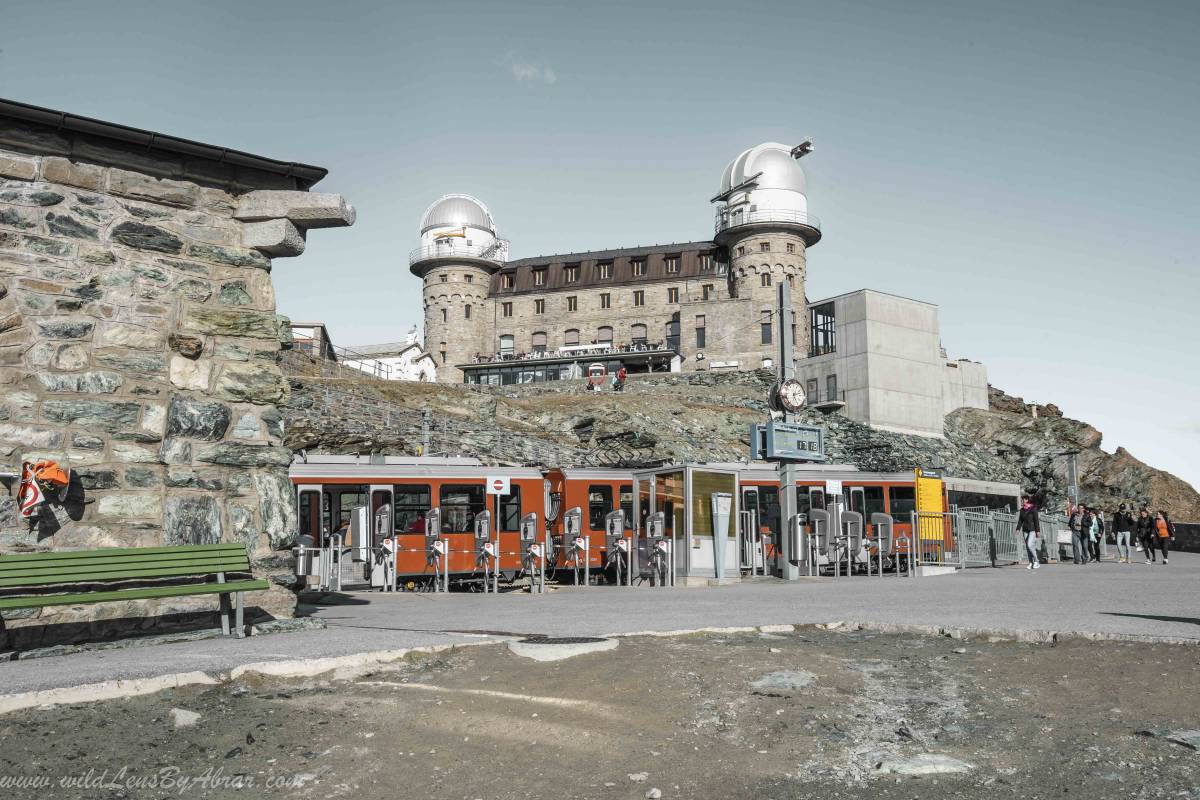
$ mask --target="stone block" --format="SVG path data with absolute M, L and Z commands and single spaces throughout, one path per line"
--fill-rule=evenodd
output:
M 197 185 L 187 182 L 150 177 L 144 174 L 113 168 L 110 172 L 108 186 L 110 193 L 121 197 L 173 206 L 181 208 L 193 208 L 196 204 L 199 196 Z
M 243 250 L 208 244 L 193 244 L 188 247 L 188 256 L 198 258 L 229 266 L 254 268 L 270 270 L 271 264 L 267 257 L 255 250 Z
M 191 360 L 179 355 L 171 356 L 169 367 L 169 380 L 174 386 L 184 389 L 206 392 L 210 385 L 213 362 L 208 359 Z
M 4 153 L 0 153 L 0 177 L 31 181 L 37 177 L 37 163 L 36 159 Z
M 47 228 L 50 234 L 82 239 L 98 240 L 99 232 L 97 228 L 88 225 L 69 215 L 55 214 L 51 212 L 46 214 Z
M 236 219 L 253 222 L 276 219 L 287 219 L 301 229 L 350 226 L 355 223 L 356 211 L 340 194 L 296 191 L 283 191 L 261 190 L 246 193 L 239 198 L 238 208 L 234 215 Z
M 171 437 L 180 436 L 196 439 L 214 441 L 220 440 L 228 429 L 232 416 L 229 406 L 222 403 L 207 401 L 175 393 L 171 398 L 166 415 L 166 434 Z
M 48 392 L 69 392 L 95 394 L 110 394 L 119 389 L 123 382 L 121 376 L 113 372 L 96 371 L 92 372 L 65 374 L 61 373 L 41 373 L 36 376 Z
M 112 432 L 130 428 L 136 425 L 141 408 L 139 403 L 95 400 L 48 399 L 42 403 L 42 416 L 48 421 L 78 425 L 88 429 Z
M 73 469 L 73 474 L 78 477 L 82 488 L 89 490 L 103 490 L 119 488 L 120 482 L 115 470 L 107 468 L 95 467 L 90 467 L 79 469 Z
M 203 303 L 211 297 L 213 291 L 212 286 L 208 282 L 193 278 L 189 278 L 180 281 L 173 287 L 173 292 L 191 301 Z
M 262 427 L 257 417 L 252 413 L 247 412 L 241 415 L 234 426 L 232 434 L 235 438 L 248 439 L 256 439 L 261 437 L 262 433 Z
M 42 171 L 43 179 L 49 182 L 67 185 L 90 190 L 98 190 L 104 185 L 104 168 L 90 164 L 74 162 L 66 158 L 50 156 L 43 160 Z
M 242 235 L 242 243 L 244 247 L 255 249 L 271 257 L 294 257 L 303 253 L 306 245 L 302 232 L 288 219 L 276 219 L 258 222 L 250 222 L 243 226 Z
M 92 321 L 70 317 L 53 317 L 37 320 L 37 326 L 42 337 L 53 339 L 85 339 L 91 336 L 95 325 Z
M 220 513 L 216 500 L 210 495 L 170 494 L 164 503 L 164 542 L 168 545 L 211 544 L 220 543 L 222 536 Z
M 179 254 L 183 248 L 183 241 L 170 232 L 158 227 L 137 222 L 128 221 L 119 224 L 111 232 L 112 239 L 117 242 L 133 249 L 171 254 Z
M 160 520 L 163 515 L 163 505 L 159 496 L 155 493 L 120 493 L 105 495 L 99 498 L 96 504 L 96 513 L 101 516 L 122 520 Z
M 217 396 L 237 401 L 261 404 L 274 404 L 282 400 L 286 395 L 287 385 L 279 368 L 274 365 L 247 363 L 233 363 L 225 365 L 215 384 L 214 391 Z
M 296 514 L 293 488 L 289 481 L 287 470 L 255 471 L 252 482 L 259 500 L 259 509 L 264 533 L 267 535 L 270 546 L 274 549 L 288 542 L 296 530 Z
M 125 347 L 142 350 L 159 350 L 163 348 L 165 338 L 164 334 L 144 327 L 120 323 L 108 323 L 98 336 L 96 343 L 102 346 Z
M 29 426 L 0 423 L 0 451 L 2 451 L 5 445 L 19 445 L 26 447 L 46 448 L 59 446 L 63 440 L 61 432 L 51 429 L 38 428 Z
M 123 442 L 114 442 L 110 449 L 112 460 L 124 463 L 154 463 L 158 461 L 157 451 L 133 443 Z
M 200 462 L 233 466 L 288 466 L 291 462 L 291 451 L 284 448 L 264 445 L 236 443 L 220 443 L 199 450 L 195 459 Z
M 65 196 L 57 192 L 41 189 L 10 189 L 0 190 L 0 202 L 27 207 L 44 207 L 53 206 L 63 202 Z
M 182 320 L 182 328 L 199 333 L 224 336 L 272 339 L 278 335 L 274 316 L 264 312 L 234 309 L 221 309 L 190 305 L 185 310 Z

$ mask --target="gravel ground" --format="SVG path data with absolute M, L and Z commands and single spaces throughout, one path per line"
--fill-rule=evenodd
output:
M 1075 641 L 1052 646 L 801 628 L 794 633 L 622 638 L 618 648 L 548 663 L 521 658 L 502 643 L 415 657 L 369 675 L 341 679 L 329 674 L 302 680 L 257 679 L 207 688 L 188 688 L 111 702 L 17 712 L 0 718 L 0 788 L 6 797 L 156 798 L 160 797 L 545 798 L 935 798 L 992 796 L 1117 798 L 1200 797 L 1200 732 L 1190 746 L 1185 732 L 1200 729 L 1200 650 L 1192 646 Z

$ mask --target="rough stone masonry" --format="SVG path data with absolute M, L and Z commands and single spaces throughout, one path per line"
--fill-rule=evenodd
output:
M 73 477 L 66 499 L 32 525 L 15 512 L 16 480 L 8 477 L 0 495 L 0 550 L 89 548 L 240 541 L 260 558 L 292 534 L 294 511 L 287 474 L 291 453 L 283 444 L 280 405 L 289 391 L 277 363 L 281 344 L 271 277 L 272 257 L 299 255 L 309 228 L 352 225 L 355 213 L 339 195 L 307 192 L 326 172 L 67 115 L 45 123 L 34 108 L 0 101 L 0 471 L 15 475 L 23 462 L 51 458 L 71 468 Z M 286 592 L 274 599 L 248 597 L 248 604 L 288 610 Z M 97 613 L 139 615 L 138 609 L 96 607 Z M 48 609 L 41 615 L 69 614 L 71 609 Z

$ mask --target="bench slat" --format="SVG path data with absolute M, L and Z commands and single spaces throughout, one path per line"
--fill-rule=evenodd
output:
M 244 551 L 246 546 L 241 543 L 220 543 L 216 544 L 167 546 L 152 548 L 105 548 L 93 550 L 78 550 L 32 553 L 0 554 L 0 565 L 16 562 L 78 558 L 82 557 L 129 556 L 209 551 L 214 552 L 225 550 Z
M 181 554 L 177 556 L 158 554 L 148 558 L 144 557 L 129 559 L 113 556 L 91 559 L 65 559 L 42 562 L 33 561 L 7 565 L 0 565 L 0 578 L 21 576 L 31 574 L 78 569 L 94 569 L 103 572 L 114 567 L 144 568 L 158 566 L 178 566 L 190 564 L 202 567 L 208 564 L 238 561 L 248 564 L 248 559 L 243 552 L 233 551 L 224 551 L 219 553 L 189 554 Z
M 219 583 L 211 583 L 175 586 L 149 587 L 74 594 L 50 595 L 35 597 L 22 597 L 0 598 L 0 609 L 43 607 L 59 605 L 89 604 L 102 602 L 204 594 L 222 594 L 231 592 L 264 590 L 269 587 L 268 581 L 260 579 Z
M 207 575 L 225 572 L 250 572 L 250 567 L 243 561 L 216 562 L 202 566 L 190 565 L 172 565 L 135 568 L 117 567 L 108 570 L 83 567 L 22 576 L 0 576 L 0 588 L 100 582 L 146 578 L 191 575 Z

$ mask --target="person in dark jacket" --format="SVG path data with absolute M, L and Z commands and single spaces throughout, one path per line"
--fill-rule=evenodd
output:
M 1140 509 L 1135 525 L 1135 531 L 1138 539 L 1142 544 L 1146 559 L 1145 563 L 1149 565 L 1156 561 L 1155 552 L 1157 548 L 1157 543 L 1154 538 L 1156 534 L 1154 520 L 1144 505 Z
M 1033 570 L 1038 569 L 1040 565 L 1037 553 L 1040 533 L 1040 525 L 1038 511 L 1028 495 L 1022 497 L 1022 504 L 1018 515 L 1017 528 L 1023 535 L 1028 554 L 1029 562 L 1027 568 Z
M 1073 563 L 1078 565 L 1086 562 L 1083 540 L 1084 532 L 1083 533 L 1084 506 L 1080 503 L 1072 511 L 1069 517 L 1068 526 L 1071 532 Z
M 1113 516 L 1111 526 L 1116 538 L 1117 555 L 1119 563 L 1131 563 L 1130 537 L 1134 527 L 1134 519 L 1132 514 L 1128 511 L 1125 503 L 1121 503 L 1118 510 Z

